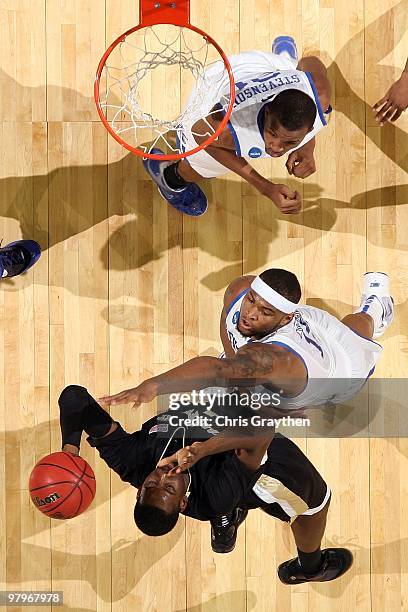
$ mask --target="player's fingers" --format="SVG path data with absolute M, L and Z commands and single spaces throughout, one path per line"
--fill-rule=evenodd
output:
M 399 109 L 394 104 L 388 111 L 388 112 L 383 115 L 380 125 L 382 126 L 386 122 L 390 120 L 393 116 Z
M 105 396 L 99 399 L 104 402 L 111 405 L 129 403 L 127 402 L 131 401 L 129 397 L 129 391 L 125 390 L 127 391 L 120 392 L 120 393 L 109 396 Z
M 380 121 L 385 108 L 388 106 L 389 102 L 387 99 L 387 102 L 383 105 L 380 107 L 378 107 L 377 112 L 375 116 L 375 120 L 378 122 Z
M 164 458 L 157 462 L 156 467 L 162 467 L 166 466 L 170 464 L 174 464 L 176 461 L 176 460 L 173 454 L 172 456 L 171 456 Z
M 117 396 L 103 396 L 103 397 L 97 399 L 98 402 L 102 402 L 109 405 L 113 403 L 115 401 L 116 397 Z
M 184 452 L 179 451 L 180 452 L 177 454 L 179 466 L 180 465 L 187 463 L 190 459 L 191 455 L 191 453 L 183 451 Z
M 394 116 L 390 119 L 390 121 L 395 122 L 401 115 L 403 111 L 401 110 L 403 109 L 399 109 L 395 112 Z
M 392 104 L 390 101 L 387 101 L 387 102 L 377 114 L 375 118 L 377 122 L 382 122 L 384 116 L 388 111 L 391 108 Z
M 281 210 L 283 213 L 288 214 L 295 214 L 299 212 L 301 208 L 301 204 L 297 203 L 289 206 L 282 207 Z
M 302 204 L 301 198 L 299 193 L 296 190 L 294 199 L 289 205 L 287 211 L 288 214 L 296 214 L 301 210 Z
M 291 193 L 291 197 L 286 197 L 282 199 L 282 205 L 285 206 L 291 207 L 295 206 L 301 202 L 301 198 L 300 194 L 296 191 L 292 192 Z
M 373 111 L 377 111 L 388 101 L 389 91 L 388 91 L 386 95 L 377 102 L 373 107 Z
M 309 162 L 304 162 L 295 167 L 293 174 L 298 178 L 305 178 L 309 176 L 314 173 L 316 169 L 315 164 L 311 161 L 307 161 Z
M 316 172 L 316 166 L 313 164 L 312 164 L 308 166 L 308 167 L 305 171 L 302 177 L 302 178 L 306 178 L 310 176 Z
M 283 198 L 286 202 L 286 199 L 291 200 L 295 198 L 295 192 L 289 189 L 286 185 L 282 185 L 280 189 L 280 195 L 285 197 Z
M 296 203 L 300 206 L 302 202 L 301 198 L 301 194 L 300 196 L 299 192 L 295 191 L 295 199 Z

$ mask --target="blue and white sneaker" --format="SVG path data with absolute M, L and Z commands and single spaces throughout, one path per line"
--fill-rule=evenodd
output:
M 291 61 L 296 67 L 298 63 L 298 54 L 296 44 L 293 38 L 289 36 L 280 36 L 275 38 L 272 44 L 272 52 L 278 55 L 282 55 Z
M 204 214 L 208 207 L 208 202 L 204 193 L 196 183 L 189 183 L 186 187 L 179 189 L 173 189 L 169 187 L 164 178 L 163 170 L 167 167 L 175 162 L 169 161 L 161 161 L 153 159 L 143 159 L 143 166 L 156 184 L 161 195 L 168 203 L 182 213 L 192 216 L 200 216 Z M 160 149 L 154 148 L 150 153 L 157 154 L 164 154 Z
M 364 275 L 364 291 L 359 311 L 366 312 L 372 316 L 374 321 L 374 331 L 373 338 L 378 338 L 383 334 L 392 322 L 394 318 L 394 301 L 390 294 L 389 284 L 390 280 L 386 273 L 378 272 L 369 272 Z M 379 310 L 377 304 L 379 304 L 382 310 Z M 379 317 L 377 313 L 381 313 Z
M 37 262 L 41 254 L 41 249 L 39 244 L 32 240 L 19 240 L 8 244 L 4 247 L 0 247 L 0 278 L 13 277 L 25 272 Z

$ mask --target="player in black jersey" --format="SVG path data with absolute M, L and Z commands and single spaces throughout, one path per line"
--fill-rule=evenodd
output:
M 320 549 L 330 498 L 330 491 L 323 479 L 297 446 L 283 436 L 275 435 L 273 430 L 263 431 L 258 435 L 212 430 L 212 437 L 207 431 L 187 430 L 184 438 L 174 436 L 182 427 L 171 427 L 170 420 L 174 413 L 169 411 L 149 419 L 138 432 L 128 433 L 91 397 L 84 387 L 68 386 L 62 393 L 59 400 L 63 451 L 79 454 L 82 431 L 87 432 L 90 445 L 96 447 L 101 457 L 122 479 L 138 489 L 134 515 L 136 524 L 145 534 L 159 536 L 169 532 L 177 523 L 180 514 L 200 520 L 210 520 L 212 527 L 212 547 L 215 552 L 230 552 L 234 547 L 239 524 L 243 521 L 249 509 L 260 508 L 272 516 L 290 523 L 298 551 L 298 556 L 280 565 L 278 569 L 279 578 L 286 584 L 332 580 L 344 574 L 351 566 L 353 558 L 350 550 L 338 548 Z M 194 409 L 186 408 L 185 415 L 190 419 Z

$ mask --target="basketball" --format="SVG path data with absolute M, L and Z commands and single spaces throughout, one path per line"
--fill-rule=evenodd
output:
M 30 475 L 29 488 L 31 498 L 36 507 L 45 515 L 55 519 L 69 519 L 80 515 L 88 508 L 95 496 L 96 484 L 94 472 L 88 463 L 81 457 L 65 452 L 55 452 L 44 457 L 36 464 Z

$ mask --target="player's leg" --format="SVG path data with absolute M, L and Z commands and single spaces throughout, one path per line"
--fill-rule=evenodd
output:
M 264 502 L 263 511 L 283 521 L 290 522 L 298 551 L 298 556 L 279 565 L 278 576 L 283 583 L 291 585 L 306 582 L 321 582 L 333 580 L 343 574 L 352 565 L 352 555 L 350 551 L 339 548 L 332 548 L 321 550 L 320 545 L 325 530 L 327 513 L 330 501 L 330 489 L 314 466 L 294 443 L 277 433 L 268 450 L 268 458 L 263 467 L 263 473 L 253 488 L 254 493 Z
M 116 472 L 123 481 L 133 483 L 132 478 L 137 465 L 137 458 L 138 436 L 139 432 L 129 433 L 124 430 L 119 423 L 113 421 L 109 414 L 96 402 L 84 387 L 72 385 L 65 388 L 59 399 L 61 432 L 62 436 L 63 450 L 77 454 L 75 449 L 79 449 L 82 431 L 88 434 L 87 442 L 97 449 L 100 456 L 111 469 Z
M 202 181 L 206 179 L 191 167 L 187 160 L 181 160 L 170 165 L 165 169 L 164 174 L 166 180 L 170 187 L 174 189 L 185 187 L 189 183 Z
M 379 272 L 369 272 L 364 275 L 364 289 L 359 309 L 354 313 L 347 316 L 341 320 L 347 326 L 361 336 L 370 339 L 380 337 L 392 322 L 394 317 L 394 306 L 393 299 L 390 294 L 389 283 L 389 278 L 387 274 Z
M 298 63 L 298 53 L 295 41 L 292 37 L 284 35 L 275 38 L 272 44 L 272 52 L 283 57 L 284 57 L 290 61 L 294 68 L 296 68 Z
M 325 529 L 329 501 L 319 512 L 312 515 L 304 515 L 298 516 L 291 526 L 298 551 L 298 557 L 285 562 L 279 566 L 278 573 L 280 580 L 287 585 L 307 582 L 324 582 L 333 580 L 341 576 L 351 567 L 353 560 L 353 555 L 348 549 L 338 548 L 329 548 L 321 550 L 320 545 Z
M 207 176 L 203 176 L 186 161 L 182 160 L 178 162 L 164 161 L 150 159 L 146 159 L 143 163 L 146 170 L 156 184 L 161 195 L 168 203 L 182 213 L 192 216 L 200 216 L 206 212 L 208 206 L 208 202 L 204 193 L 200 188 L 197 183 L 205 178 L 212 178 L 211 169 Z M 201 157 L 206 156 L 212 160 L 212 159 L 207 153 L 200 151 L 193 157 Z M 162 151 L 158 149 L 153 149 L 151 153 L 162 154 Z M 212 161 L 217 164 L 216 160 Z M 214 176 L 218 176 L 215 172 Z
M 299 553 L 299 557 L 303 554 L 313 554 L 320 549 L 321 542 L 325 531 L 328 511 L 330 503 L 330 498 L 323 508 L 318 513 L 311 515 L 303 515 L 299 516 L 291 523 L 291 528 Z M 309 568 L 310 574 L 318 568 L 321 561 L 319 557 L 319 561 L 314 568 L 303 566 L 306 572 Z M 302 567 L 303 565 L 302 560 L 300 559 Z
M 75 455 L 79 455 L 80 449 L 80 447 L 69 443 L 66 443 L 62 445 L 62 451 L 67 452 L 68 452 Z M 106 434 L 100 436 L 101 439 L 106 437 L 108 436 L 116 430 L 118 426 L 117 422 L 112 421 L 112 423 L 109 429 Z
M 275 38 L 272 44 L 272 52 L 286 59 L 291 63 L 293 67 L 303 71 L 308 71 L 314 68 L 314 71 L 320 72 L 326 76 L 327 76 L 327 72 L 326 68 L 319 58 L 315 56 L 307 56 L 299 58 L 299 56 L 295 40 L 292 37 L 285 35 Z
M 355 332 L 359 335 L 368 339 L 372 339 L 374 332 L 374 321 L 372 317 L 366 313 L 360 312 L 348 315 L 341 320 L 344 324 Z
M 111 433 L 116 430 L 118 424 L 114 422 L 110 416 L 92 397 L 84 387 L 74 385 L 70 385 L 63 390 L 59 398 L 60 416 L 60 424 L 62 440 L 62 449 L 73 453 L 73 448 L 77 448 L 79 452 L 82 431 L 86 431 L 90 436 L 97 438 L 103 437 Z
M 328 511 L 330 502 L 330 499 L 322 510 L 313 515 L 307 516 L 298 516 L 295 521 L 291 524 L 291 528 L 297 548 L 299 565 L 305 575 L 313 575 L 322 567 L 322 559 L 321 542 L 325 531 Z
M 205 179 L 214 178 L 225 175 L 229 170 L 204 150 L 201 150 L 187 158 L 175 162 L 146 159 L 143 163 L 146 170 L 156 184 L 162 197 L 172 206 L 182 213 L 192 216 L 201 216 L 207 209 L 208 204 L 206 196 L 198 184 Z M 184 131 L 180 134 L 180 149 L 184 151 L 191 151 L 197 147 L 197 143 L 189 127 L 185 127 Z M 162 154 L 161 150 L 153 148 L 152 153 L 157 154 Z

